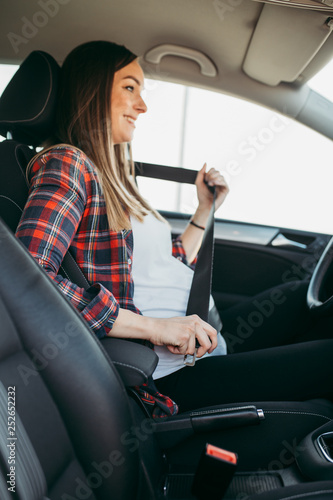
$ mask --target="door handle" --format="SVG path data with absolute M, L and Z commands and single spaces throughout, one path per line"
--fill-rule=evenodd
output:
M 290 239 L 284 236 L 284 235 L 280 233 L 271 241 L 271 246 L 276 247 L 283 247 L 288 248 L 290 247 L 295 248 L 306 249 L 307 245 Z

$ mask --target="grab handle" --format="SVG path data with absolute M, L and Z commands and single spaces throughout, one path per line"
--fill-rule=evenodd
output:
M 200 51 L 185 47 L 171 44 L 163 44 L 157 46 L 150 50 L 145 54 L 145 60 L 150 63 L 159 64 L 162 58 L 166 56 L 176 56 L 181 57 L 195 61 L 199 65 L 200 69 L 202 75 L 209 77 L 215 77 L 217 74 L 217 70 L 215 66 L 211 60 L 204 54 Z

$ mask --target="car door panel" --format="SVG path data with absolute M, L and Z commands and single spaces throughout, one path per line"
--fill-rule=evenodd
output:
M 213 291 L 217 305 L 220 310 L 282 283 L 309 279 L 316 264 L 330 237 L 326 235 L 285 230 L 276 228 L 268 228 L 276 232 L 272 240 L 261 243 L 251 243 L 238 237 L 237 241 L 217 236 L 215 244 L 214 260 Z M 254 225 L 246 225 L 247 233 L 250 227 L 254 233 L 261 231 L 261 227 Z M 286 240 L 284 245 L 275 246 L 276 239 Z M 242 233 L 243 224 L 238 223 L 238 233 Z M 216 223 L 221 226 L 219 233 L 228 223 Z M 294 241 L 302 246 L 295 246 Z
M 314 268 L 330 238 L 328 235 L 293 230 L 245 223 L 217 220 L 215 224 L 215 234 L 213 280 L 212 287 L 214 298 L 217 306 L 220 311 L 243 301 L 257 294 L 275 286 L 293 281 L 305 280 L 309 279 Z M 189 217 L 172 212 L 163 212 L 164 217 L 170 222 L 174 236 L 180 234 L 185 228 Z

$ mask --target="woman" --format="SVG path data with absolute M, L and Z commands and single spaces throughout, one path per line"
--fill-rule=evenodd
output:
M 170 228 L 140 195 L 134 181 L 132 161 L 128 159 L 127 145 L 132 140 L 137 118 L 148 110 L 141 96 L 144 76 L 136 56 L 122 46 L 103 41 L 87 43 L 73 50 L 62 66 L 56 129 L 46 148 L 31 163 L 29 173 L 31 187 L 28 201 L 17 231 L 17 235 L 99 337 L 109 336 L 146 341 L 154 345 L 160 360 L 154 376 L 158 388 L 175 398 L 183 410 L 227 402 L 266 399 L 304 399 L 332 394 L 327 381 L 333 374 L 328 357 L 331 347 L 330 341 L 313 344 L 311 351 L 302 345 L 226 356 L 224 340 L 215 329 L 195 315 L 186 318 L 185 313 L 192 272 L 185 264 L 193 263 L 200 245 L 203 231 L 212 202 L 212 196 L 205 183 L 215 187 L 217 192 L 216 209 L 222 204 L 228 192 L 228 188 L 222 176 L 214 168 L 206 172 L 206 165 L 199 171 L 196 182 L 199 204 L 194 216 L 182 235 L 171 244 Z M 92 287 L 84 290 L 57 273 L 64 256 L 69 248 Z M 150 385 L 141 389 L 141 397 L 153 407 L 152 412 L 155 417 L 177 413 L 177 405 Z M 197 340 L 200 345 L 196 353 L 200 361 L 192 368 L 184 368 L 183 356 L 194 352 Z M 320 354 L 324 368 L 310 380 L 305 366 L 310 362 L 314 366 Z M 295 367 L 295 347 L 302 375 L 290 384 Z M 286 370 L 281 377 L 281 362 Z M 266 376 L 262 382 L 262 368 Z M 265 384 L 271 379 L 269 390 Z

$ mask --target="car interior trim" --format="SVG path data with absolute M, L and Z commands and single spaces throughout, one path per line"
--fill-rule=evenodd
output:
M 304 105 L 298 114 L 296 118 L 300 123 L 312 127 L 317 131 L 330 139 L 333 139 L 333 103 L 321 95 L 311 89 L 304 104 Z
M 255 30 L 244 62 L 243 69 L 250 77 L 268 85 L 275 86 L 282 82 L 294 82 L 313 58 L 331 34 L 333 26 L 327 25 L 327 13 L 316 13 L 306 10 L 290 9 L 286 14 L 286 8 L 265 4 Z

